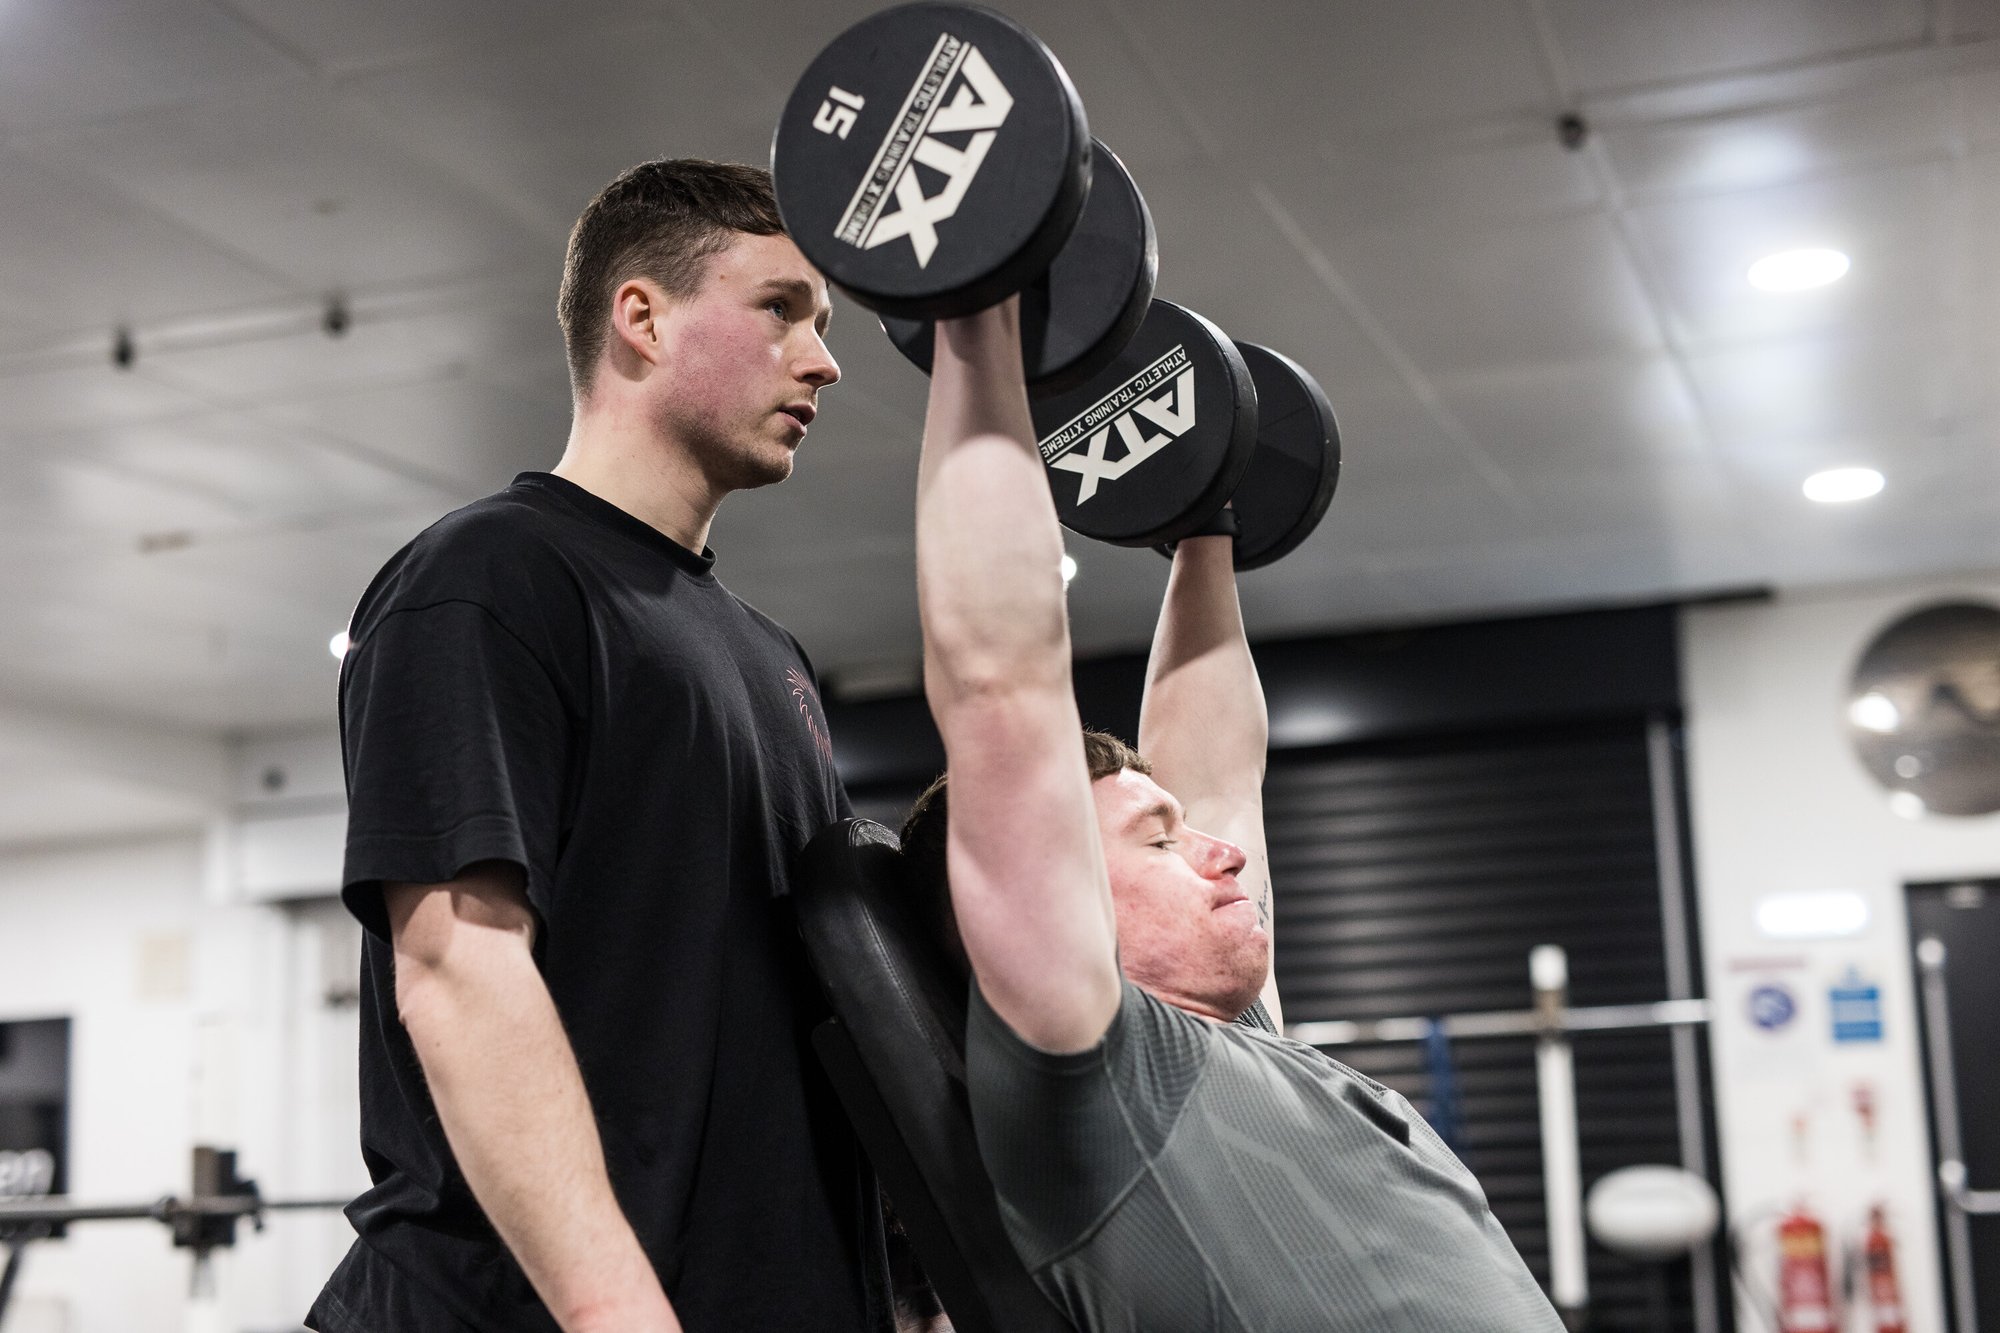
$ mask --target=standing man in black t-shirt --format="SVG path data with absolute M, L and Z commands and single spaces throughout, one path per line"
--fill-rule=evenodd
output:
M 795 639 L 717 582 L 705 539 L 725 495 L 786 479 L 824 389 L 840 374 L 823 341 L 830 310 L 825 283 L 783 232 L 764 171 L 674 160 L 628 170 L 584 210 L 569 243 L 559 307 L 573 388 L 574 423 L 559 464 L 443 518 L 388 562 L 356 607 L 339 699 L 350 808 L 343 898 L 366 928 L 362 997 L 362 1143 L 374 1186 L 347 1210 L 359 1236 L 307 1319 L 326 1333 L 463 1333 L 464 1329 L 640 1333 L 869 1333 L 880 1324 L 879 1214 L 871 1180 L 804 1047 L 813 990 L 784 898 L 792 853 L 845 809 L 811 668 Z

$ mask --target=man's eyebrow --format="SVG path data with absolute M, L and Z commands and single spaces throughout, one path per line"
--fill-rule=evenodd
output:
M 832 314 L 831 303 L 819 308 L 814 288 L 807 281 L 797 278 L 772 278 L 766 280 L 759 288 L 760 295 L 781 295 L 817 310 L 815 323 L 818 330 L 823 336 L 830 327 Z
M 1175 805 L 1170 800 L 1160 800 L 1137 812 L 1125 825 L 1125 831 L 1129 832 L 1137 830 L 1152 820 L 1159 820 L 1171 827 L 1178 817 Z

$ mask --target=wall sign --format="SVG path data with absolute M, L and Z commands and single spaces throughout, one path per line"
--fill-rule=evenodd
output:
M 1756 986 L 1750 991 L 1747 1001 L 1748 1015 L 1755 1026 L 1765 1031 L 1776 1031 L 1787 1027 L 1797 1016 L 1797 1004 L 1790 990 L 1781 984 L 1770 982 Z
M 1879 985 L 1873 980 L 1864 978 L 1857 968 L 1850 965 L 1840 979 L 1829 988 L 1829 1005 L 1833 1039 L 1836 1043 L 1879 1042 L 1883 1039 L 1882 1009 Z

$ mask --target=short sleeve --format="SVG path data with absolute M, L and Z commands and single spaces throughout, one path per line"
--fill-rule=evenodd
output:
M 1119 1012 L 1097 1047 L 1070 1055 L 1044 1052 L 1026 1043 L 987 1005 L 974 982 L 968 1011 L 967 1070 L 969 1098 L 980 1148 L 1022 1259 L 1032 1269 L 1057 1257 L 1089 1234 L 1163 1147 L 1211 1053 L 1214 1036 L 1204 1020 L 1174 1010 L 1126 980 Z
M 491 612 L 471 601 L 449 600 L 384 614 L 352 649 L 342 683 L 342 724 L 349 806 L 342 899 L 364 927 L 386 940 L 389 929 L 380 886 L 385 881 L 444 883 L 478 860 L 506 860 L 522 867 L 534 909 L 548 924 L 573 729 L 548 670 Z

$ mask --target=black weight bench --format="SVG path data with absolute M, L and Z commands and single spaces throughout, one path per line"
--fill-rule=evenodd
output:
M 849 819 L 825 829 L 804 848 L 795 885 L 797 915 L 805 945 L 834 1013 L 813 1032 L 813 1045 L 926 1273 L 958 1333 L 1077 1333 L 1074 1327 L 1037 1288 L 1010 1247 L 975 1140 L 965 1085 L 966 978 L 930 939 L 909 898 L 896 836 L 871 820 Z

